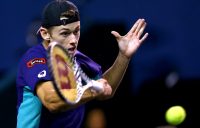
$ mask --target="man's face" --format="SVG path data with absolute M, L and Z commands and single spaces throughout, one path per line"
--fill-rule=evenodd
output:
M 76 21 L 78 22 L 74 22 L 66 25 L 56 26 L 51 28 L 49 34 L 50 32 L 51 37 L 50 41 L 55 41 L 61 44 L 68 50 L 69 54 L 74 55 L 74 54 L 77 49 L 79 39 L 80 35 L 80 21 Z

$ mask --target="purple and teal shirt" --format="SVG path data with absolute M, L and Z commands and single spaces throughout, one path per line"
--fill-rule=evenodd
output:
M 17 128 L 80 128 L 81 124 L 83 120 L 85 109 L 85 105 L 82 105 L 76 108 L 69 110 L 65 112 L 57 113 L 51 113 L 44 107 L 39 99 L 36 94 L 36 87 L 39 82 L 46 81 L 50 81 L 52 80 L 51 76 L 49 72 L 47 61 L 47 52 L 42 44 L 38 44 L 27 51 L 23 56 L 20 61 L 16 80 L 17 92 Z M 81 52 L 77 51 L 75 55 L 77 62 L 88 76 L 95 79 L 101 78 L 102 74 L 101 66 L 96 63 L 88 57 Z

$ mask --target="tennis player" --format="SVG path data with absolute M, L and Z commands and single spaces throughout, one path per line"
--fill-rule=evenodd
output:
M 101 66 L 79 51 L 77 50 L 80 34 L 80 21 L 79 12 L 76 6 L 71 2 L 64 0 L 50 1 L 44 8 L 41 27 L 38 33 L 42 37 L 43 41 L 37 45 L 29 49 L 23 56 L 20 62 L 16 81 L 18 98 L 17 107 L 17 128 L 80 128 L 83 120 L 85 109 L 85 103 L 94 99 L 107 99 L 113 97 L 125 73 L 132 55 L 134 54 L 141 44 L 147 37 L 149 33 L 143 34 L 146 24 L 145 19 L 138 19 L 129 32 L 125 36 L 121 36 L 118 32 L 112 31 L 112 35 L 116 38 L 119 48 L 119 53 L 114 63 L 106 72 L 102 73 Z M 52 85 L 52 79 L 49 72 L 47 62 L 47 56 L 46 51 L 50 42 L 55 41 L 61 43 L 69 52 L 72 56 L 76 57 L 77 62 L 89 76 L 103 85 L 104 91 L 100 92 L 90 91 L 90 89 L 85 92 L 82 99 L 78 104 L 74 105 L 67 104 L 58 97 Z

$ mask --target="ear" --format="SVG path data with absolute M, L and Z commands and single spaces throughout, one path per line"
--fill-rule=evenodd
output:
M 42 27 L 39 29 L 40 34 L 43 39 L 43 40 L 50 41 L 50 34 L 49 34 L 47 29 Z

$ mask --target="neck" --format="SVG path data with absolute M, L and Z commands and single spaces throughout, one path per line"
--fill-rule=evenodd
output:
M 48 48 L 49 42 L 44 40 L 42 43 L 42 44 L 46 50 Z

